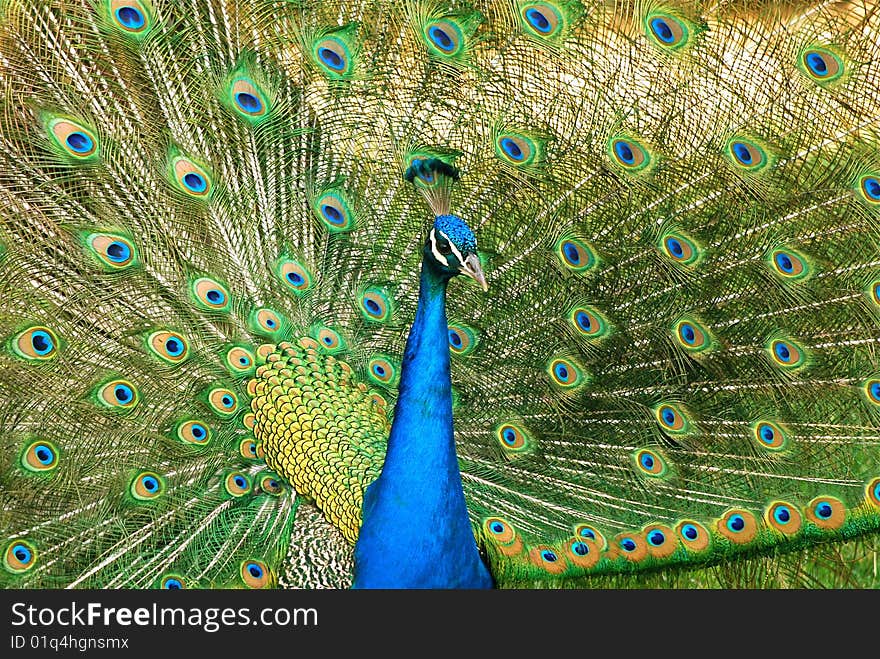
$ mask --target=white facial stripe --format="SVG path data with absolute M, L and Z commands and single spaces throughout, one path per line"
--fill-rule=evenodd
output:
M 440 231 L 440 235 L 447 240 L 450 246 L 453 253 L 457 258 L 460 264 L 464 264 L 464 259 L 461 253 L 457 248 L 455 244 L 449 239 L 447 235 Z M 448 262 L 445 258 L 444 261 L 448 267 Z
M 439 262 L 448 267 L 449 265 L 448 261 L 445 256 L 438 251 L 436 237 L 434 228 L 432 228 L 430 233 L 430 237 L 432 253 Z

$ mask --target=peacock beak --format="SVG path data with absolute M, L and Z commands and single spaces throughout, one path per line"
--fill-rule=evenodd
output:
M 465 258 L 464 262 L 461 266 L 461 272 L 467 275 L 476 281 L 481 287 L 484 292 L 488 291 L 488 285 L 481 267 L 479 257 L 475 254 L 470 254 Z

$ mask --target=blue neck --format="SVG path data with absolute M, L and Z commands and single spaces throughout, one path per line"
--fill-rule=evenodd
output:
M 491 588 L 491 579 L 479 556 L 465 502 L 454 442 L 450 369 L 445 298 L 448 278 L 427 263 L 422 264 L 418 309 L 406 345 L 395 412 L 382 473 L 366 491 L 363 508 L 363 521 L 355 551 L 355 588 Z

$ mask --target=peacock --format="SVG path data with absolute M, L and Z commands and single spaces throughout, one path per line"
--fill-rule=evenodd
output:
M 0 487 L 0 585 L 4 588 L 573 588 L 719 583 L 814 584 L 852 560 L 848 584 L 875 586 L 880 499 L 880 12 L 868 0 L 679 2 L 675 0 L 3 0 L 0 4 Z

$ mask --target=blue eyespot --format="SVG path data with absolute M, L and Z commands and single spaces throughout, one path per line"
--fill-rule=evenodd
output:
M 247 486 L 247 481 L 241 476 L 236 476 L 234 479 L 235 484 L 240 488 L 246 488 Z
M 772 427 L 768 425 L 764 424 L 760 426 L 759 433 L 762 441 L 768 444 L 773 444 L 775 437 L 775 433 Z
M 589 546 L 585 543 L 578 541 L 572 544 L 571 548 L 574 553 L 581 556 L 586 556 L 590 552 Z
M 253 114 L 259 112 L 262 108 L 262 102 L 254 95 L 247 92 L 240 92 L 235 95 L 235 99 L 240 108 L 247 113 Z
M 499 534 L 501 533 L 506 529 L 502 523 L 496 521 L 491 524 L 490 528 L 494 533 Z
M 22 544 L 16 544 L 12 549 L 12 553 L 19 562 L 23 564 L 27 564 L 32 560 L 33 554 L 29 548 Z
M 791 359 L 791 355 L 790 351 L 788 347 L 784 342 L 779 341 L 775 343 L 774 349 L 776 354 L 782 362 L 787 362 Z
M 114 396 L 120 403 L 124 404 L 130 402 L 133 398 L 133 393 L 132 389 L 128 386 L 123 384 L 117 384 L 114 389 Z
M 880 180 L 873 177 L 867 177 L 862 180 L 862 187 L 867 196 L 876 201 L 880 201 Z
M 655 462 L 654 458 L 648 453 L 642 453 L 640 460 L 642 466 L 649 471 L 653 469 Z
M 695 526 L 691 524 L 687 524 L 682 527 L 682 534 L 691 541 L 696 540 L 699 535 L 699 532 Z
M 635 156 L 629 144 L 622 140 L 619 140 L 614 143 L 614 149 L 616 154 L 623 163 L 631 165 L 635 163 Z
M 44 444 L 39 444 L 34 448 L 34 452 L 39 462 L 44 465 L 48 465 L 52 464 L 55 458 L 54 451 L 48 446 Z
M 183 180 L 184 185 L 190 190 L 195 193 L 201 193 L 205 191 L 207 187 L 207 182 L 202 176 L 194 172 L 190 172 L 184 175 Z
M 674 257 L 681 258 L 684 256 L 684 249 L 681 243 L 678 239 L 671 237 L 667 237 L 666 242 L 666 246 L 669 251 Z
M 753 164 L 753 157 L 751 151 L 746 144 L 739 142 L 735 142 L 731 146 L 735 156 L 740 163 L 744 165 L 749 165 Z
M 822 502 L 816 506 L 815 511 L 817 516 L 823 519 L 827 519 L 831 517 L 833 513 L 832 506 L 826 502 Z
M 870 394 L 873 399 L 880 402 L 880 381 L 877 381 L 870 384 Z
M 594 540 L 596 539 L 595 533 L 590 529 L 588 528 L 584 528 L 580 530 L 580 535 L 587 538 Z
M 461 347 L 463 342 L 460 335 L 454 330 L 449 330 L 448 335 L 450 344 L 457 348 Z
M 328 204 L 321 205 L 321 212 L 325 219 L 326 219 L 332 224 L 337 225 L 341 225 L 345 223 L 345 219 L 340 210 L 333 206 Z
M 258 579 L 262 578 L 263 574 L 263 570 L 260 566 L 255 563 L 249 563 L 246 567 L 247 571 L 253 578 Z
M 379 314 L 381 311 L 379 304 L 373 300 L 369 298 L 365 300 L 365 304 L 368 310 L 369 311 L 374 314 Z
M 545 15 L 535 8 L 530 8 L 525 12 L 525 16 L 531 26 L 535 28 L 539 32 L 546 34 L 552 30 L 552 24 Z
M 130 6 L 123 6 L 116 10 L 116 17 L 123 26 L 133 30 L 137 30 L 143 27 L 145 22 L 145 19 L 142 13 L 134 7 Z
M 522 160 L 525 156 L 525 155 L 520 147 L 514 140 L 505 137 L 500 140 L 501 147 L 510 158 L 516 161 Z
M 828 72 L 828 68 L 824 58 L 817 53 L 811 52 L 806 55 L 805 60 L 807 65 L 814 74 L 818 77 L 824 77 Z
M 213 304 L 218 305 L 222 304 L 225 300 L 225 295 L 222 291 L 215 289 L 210 289 L 206 294 L 206 298 Z
M 733 515 L 728 519 L 727 524 L 728 529 L 734 532 L 741 532 L 745 527 L 745 521 L 741 515 L 735 514 L 737 515 Z
M 144 476 L 141 481 L 144 488 L 150 493 L 158 491 L 159 485 L 157 479 L 151 476 Z
M 318 55 L 322 62 L 335 71 L 342 71 L 345 67 L 345 61 L 339 54 L 328 48 L 320 48 L 318 51 Z
M 170 578 L 165 581 L 164 586 L 165 589 L 182 589 L 183 587 L 182 583 L 178 579 Z
M 67 145 L 76 153 L 88 153 L 93 150 L 94 146 L 93 140 L 83 132 L 76 131 L 71 133 L 67 136 L 66 141 Z
M 774 511 L 774 519 L 781 524 L 786 524 L 790 521 L 791 517 L 790 510 L 786 506 L 782 505 L 777 505 Z
M 565 381 L 569 378 L 569 372 L 567 367 L 563 363 L 559 363 L 555 366 L 554 371 L 556 375 L 560 380 Z
M 455 46 L 454 40 L 443 30 L 437 26 L 431 26 L 428 31 L 428 35 L 436 46 L 445 52 L 449 52 L 453 50 Z
M 791 274 L 794 269 L 794 265 L 791 259 L 788 255 L 783 252 L 780 252 L 775 255 L 775 262 L 779 269 L 786 273 Z
M 664 19 L 658 17 L 651 20 L 650 25 L 651 29 L 658 38 L 665 43 L 670 44 L 675 41 L 675 36 L 672 30 L 668 24 Z
M 373 367 L 373 371 L 376 375 L 380 377 L 384 377 L 386 373 L 386 371 L 384 367 L 383 367 L 379 364 L 374 364 Z
M 192 424 L 191 429 L 191 433 L 196 439 L 200 439 L 204 438 L 207 434 L 207 430 L 202 425 L 198 424 Z
M 514 445 L 517 440 L 517 436 L 515 432 L 512 428 L 507 428 L 502 432 L 502 437 L 505 442 L 510 445 Z
M 648 542 L 653 546 L 658 547 L 665 543 L 666 539 L 665 535 L 659 530 L 655 530 L 649 534 L 648 538 Z
M 178 356 L 183 353 L 184 347 L 182 343 L 178 340 L 174 338 L 170 338 L 165 342 L 165 347 L 167 352 L 170 356 L 174 357 Z
M 295 286 L 302 286 L 305 281 L 304 277 L 300 274 L 296 272 L 288 272 L 286 276 L 288 280 Z
M 558 560 L 557 555 L 553 551 L 549 550 L 543 550 L 541 553 L 541 557 L 548 562 L 554 562 Z
M 693 326 L 687 323 L 683 323 L 680 327 L 680 334 L 683 339 L 687 343 L 692 345 L 696 339 L 696 334 Z
M 106 251 L 107 256 L 112 262 L 121 263 L 128 261 L 131 256 L 131 250 L 128 245 L 119 241 L 114 241 L 107 246 Z
M 630 552 L 634 551 L 637 547 L 636 543 L 630 538 L 624 538 L 620 543 L 621 548 L 626 552 Z
M 576 266 L 580 264 L 581 258 L 580 251 L 574 243 L 567 241 L 563 243 L 562 248 L 567 259 L 570 264 Z
M 52 351 L 54 347 L 54 343 L 51 336 L 47 332 L 40 330 L 32 332 L 31 337 L 31 344 L 37 355 L 45 355 Z
M 669 408 L 665 408 L 662 413 L 662 416 L 667 425 L 673 425 L 676 421 L 676 416 L 673 410 Z

